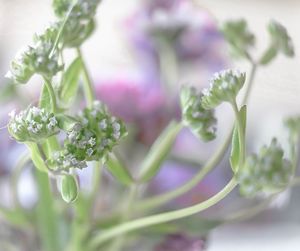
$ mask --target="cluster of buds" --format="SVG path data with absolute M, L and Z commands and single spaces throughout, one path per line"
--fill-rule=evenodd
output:
M 66 171 L 66 172 L 72 168 L 78 169 L 82 169 L 88 166 L 84 160 L 80 160 L 66 150 L 62 150 L 61 152 L 54 152 L 53 157 L 47 160 L 47 164 L 51 170 L 56 171 Z
M 209 141 L 214 139 L 216 135 L 216 128 L 215 126 L 217 121 L 214 115 L 214 110 L 208 110 L 203 108 L 201 99 L 202 99 L 203 94 L 198 92 L 195 88 L 191 87 L 183 87 L 181 91 L 181 95 L 182 119 L 185 125 L 189 126 L 194 133 L 205 141 Z
M 234 102 L 238 93 L 243 86 L 246 78 L 246 74 L 236 70 L 227 70 L 216 73 L 210 81 L 210 87 L 203 90 L 203 95 L 201 99 L 202 105 L 205 109 L 210 109 L 214 108 L 223 102 L 230 102 L 230 103 Z
M 255 37 L 248 29 L 247 22 L 243 19 L 239 19 L 241 20 L 231 21 L 225 22 L 224 26 L 222 27 L 222 31 L 232 50 L 233 54 L 239 57 L 248 57 L 249 53 L 248 52 L 249 48 L 250 48 L 254 45 L 255 41 Z
M 271 42 L 269 47 L 267 51 L 265 52 L 260 61 L 261 64 L 265 64 L 269 63 L 272 59 L 276 57 L 278 53 L 282 53 L 286 56 L 289 57 L 293 57 L 294 55 L 294 47 L 291 39 L 285 27 L 276 21 L 272 20 L 269 24 L 268 26 L 268 30 L 271 38 Z
M 71 168 L 77 168 L 81 169 L 86 167 L 86 161 L 101 160 L 105 160 L 107 156 L 112 150 L 127 133 L 125 126 L 122 121 L 108 114 L 105 107 L 98 102 L 94 102 L 93 107 L 84 109 L 83 111 L 77 119 L 78 123 L 70 122 L 74 125 L 67 131 L 67 136 L 64 142 L 64 149 L 60 152 L 56 153 L 48 162 L 52 169 L 67 170 Z
M 247 196 L 251 197 L 257 194 L 270 194 L 278 192 L 286 188 L 290 181 L 292 176 L 293 171 L 292 165 L 290 161 L 284 158 L 284 153 L 282 149 L 278 143 L 276 139 L 273 139 L 269 147 L 263 146 L 260 151 L 258 155 L 254 154 L 247 158 L 244 165 L 237 174 L 237 178 L 239 182 L 240 186 L 240 192 L 243 196 Z
M 297 117 L 291 117 L 287 119 L 284 123 L 288 130 L 289 131 L 290 139 L 293 142 L 298 142 L 300 135 L 300 118 L 299 116 Z
M 34 44 L 31 46 L 29 46 L 17 56 L 15 60 L 12 61 L 11 66 L 11 70 L 7 73 L 7 77 L 12 79 L 16 83 L 24 83 L 28 82 L 31 77 L 36 73 L 40 74 L 46 78 L 52 78 L 55 74 L 63 69 L 63 66 L 58 63 L 58 51 L 52 51 L 58 31 L 57 27 L 54 25 L 46 29 L 44 33 L 39 35 L 35 35 L 34 40 Z
M 17 141 L 22 142 L 38 142 L 55 134 L 59 132 L 58 124 L 57 120 L 53 113 L 48 112 L 42 109 L 35 107 L 30 107 L 27 109 L 22 111 L 18 114 L 15 114 L 15 112 L 10 113 L 11 118 L 8 125 L 8 129 L 10 133 Z
M 71 0 L 54 0 L 53 5 L 55 13 L 59 20 L 58 24 L 61 25 L 65 22 L 62 39 L 63 41 L 63 45 L 67 47 L 77 47 L 81 45 L 83 41 L 84 41 L 90 36 L 94 29 L 95 25 L 94 21 L 94 17 L 96 13 L 96 9 L 100 1 L 101 0 L 79 0 L 75 2 Z M 68 15 L 66 22 L 64 19 Z

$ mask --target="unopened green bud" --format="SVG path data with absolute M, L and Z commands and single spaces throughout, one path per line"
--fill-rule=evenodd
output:
M 210 87 L 203 90 L 203 95 L 201 99 L 202 105 L 205 109 L 210 109 L 214 108 L 223 102 L 228 102 L 233 103 L 235 100 L 238 93 L 245 83 L 246 75 L 243 71 L 243 73 L 237 70 L 225 70 L 214 74 L 216 75 L 210 80 Z
M 76 180 L 73 175 L 65 174 L 67 175 L 63 175 L 61 179 L 61 187 L 60 189 L 61 195 L 64 201 L 68 203 L 74 202 L 76 200 L 78 193 L 78 189 Z
M 296 116 L 298 117 L 291 117 L 285 120 L 284 123 L 287 128 L 289 132 L 290 138 L 293 142 L 297 142 L 299 140 L 300 134 L 300 116 Z
M 249 56 L 248 51 L 255 43 L 255 36 L 248 30 L 247 23 L 244 19 L 240 19 L 240 20 L 231 21 L 227 21 L 223 26 L 221 29 L 223 33 L 225 38 L 229 43 L 231 47 L 233 54 L 239 57 L 244 57 L 248 58 Z
M 254 154 L 248 157 L 245 162 L 244 166 L 240 169 L 237 175 L 238 180 L 240 185 L 240 193 L 244 196 L 250 197 L 259 194 L 270 194 L 278 192 L 285 188 L 289 183 L 291 179 L 292 175 L 292 165 L 290 161 L 284 158 L 284 153 L 282 149 L 278 144 L 276 139 L 273 139 L 270 146 L 265 146 L 261 148 L 259 154 Z
M 38 142 L 55 134 L 59 132 L 59 128 L 57 126 L 57 120 L 54 114 L 46 111 L 45 109 L 41 109 L 36 107 L 29 107 L 28 109 L 24 110 L 17 114 L 16 115 L 14 111 L 10 113 L 11 119 L 8 125 L 8 129 L 11 135 L 18 141 L 23 142 L 27 141 Z
M 190 127 L 194 134 L 199 137 L 205 141 L 209 141 L 214 139 L 216 135 L 215 136 L 216 130 L 216 125 L 215 127 L 217 121 L 214 115 L 214 110 L 208 110 L 203 108 L 201 99 L 203 95 L 200 93 L 198 93 L 196 89 L 192 87 L 183 87 L 181 91 L 181 96 L 180 94 L 181 99 L 182 117 L 183 122 L 186 126 Z

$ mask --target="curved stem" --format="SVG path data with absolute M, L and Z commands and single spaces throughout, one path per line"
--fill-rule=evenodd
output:
M 52 111 L 53 113 L 57 113 L 58 110 L 56 97 L 52 84 L 51 84 L 49 79 L 45 78 L 44 77 L 45 84 L 49 92 L 51 99 Z
M 232 130 L 231 133 L 227 136 L 225 140 L 220 147 L 216 150 L 215 154 L 211 157 L 202 169 L 190 180 L 183 185 L 171 191 L 151 198 L 145 199 L 135 205 L 134 209 L 139 211 L 148 210 L 155 208 L 184 194 L 189 191 L 194 187 L 213 169 L 220 161 L 224 155 L 227 149 L 230 142 L 231 142 L 231 138 Z
M 87 103 L 88 106 L 91 107 L 95 98 L 94 93 L 92 82 L 87 69 L 86 65 L 85 65 L 81 51 L 80 47 L 76 48 L 78 56 L 81 60 L 82 64 L 82 67 L 84 79 L 84 86 L 83 84 L 86 99 Z
M 187 217 L 193 215 L 202 211 L 216 204 L 225 197 L 236 187 L 237 183 L 235 179 L 236 178 L 232 178 L 228 184 L 218 193 L 209 199 L 201 203 L 182 209 L 164 213 L 146 217 L 144 218 L 121 224 L 108 230 L 104 232 L 101 232 L 92 238 L 90 245 L 93 248 L 97 248 L 101 244 L 110 239 L 125 233 L 131 232 L 145 227 L 175 220 Z

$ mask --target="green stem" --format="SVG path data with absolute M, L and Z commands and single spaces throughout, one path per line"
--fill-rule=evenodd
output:
M 49 79 L 45 78 L 44 77 L 45 84 L 49 92 L 51 99 L 52 111 L 53 113 L 57 113 L 58 109 L 56 97 L 55 92 L 51 83 Z
M 88 106 L 91 107 L 95 98 L 94 93 L 92 82 L 87 69 L 86 65 L 85 65 L 81 51 L 81 49 L 79 48 L 75 49 L 77 50 L 78 57 L 80 58 L 82 63 L 82 67 L 84 79 L 84 86 L 83 84 L 86 99 L 87 103 Z
M 228 184 L 218 193 L 209 199 L 201 203 L 197 204 L 193 206 L 182 209 L 164 213 L 146 217 L 141 219 L 134 220 L 130 222 L 124 223 L 110 229 L 104 232 L 101 232 L 93 237 L 91 240 L 90 245 L 93 248 L 97 248 L 101 244 L 110 239 L 120 235 L 126 233 L 146 227 L 183 218 L 196 214 L 214 205 L 220 201 L 225 197 L 236 187 L 237 183 L 233 177 Z
M 39 233 L 41 237 L 43 248 L 43 250 L 48 251 L 60 251 L 61 249 L 59 243 L 60 243 L 59 239 L 58 224 L 58 219 L 57 219 L 53 203 L 52 193 L 50 188 L 49 179 L 47 174 L 36 170 L 36 178 L 39 195 L 39 201 L 37 207 L 37 214 Z
M 171 191 L 151 198 L 145 199 L 141 201 L 135 205 L 134 209 L 138 211 L 150 210 L 166 203 L 184 194 L 189 191 L 199 183 L 216 165 L 220 162 L 226 151 L 231 140 L 232 131 L 226 138 L 222 145 L 217 149 L 212 157 L 208 161 L 204 166 L 193 178 L 183 185 Z
M 245 144 L 245 136 L 243 124 L 242 119 L 240 115 L 240 114 L 236 101 L 232 102 L 231 104 L 235 114 L 238 129 L 238 133 L 240 145 L 239 147 L 240 147 L 239 165 L 240 168 L 243 164 L 245 160 L 246 153 Z
M 99 189 L 101 185 L 101 170 L 102 166 L 99 161 L 98 161 L 94 163 L 93 170 L 93 171 L 92 190 L 90 196 L 90 213 L 92 216 L 92 211 L 94 204 L 95 201 L 99 192 Z
M 128 221 L 131 217 L 133 204 L 135 199 L 136 199 L 138 191 L 138 184 L 133 184 L 130 189 L 129 195 L 125 202 L 125 207 L 123 211 L 121 222 L 123 222 Z M 121 236 L 118 236 L 109 249 L 109 251 L 118 251 L 120 250 L 125 239 L 125 235 Z

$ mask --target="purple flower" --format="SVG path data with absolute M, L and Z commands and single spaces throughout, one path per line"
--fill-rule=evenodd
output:
M 182 234 L 171 234 L 173 235 L 168 235 L 163 241 L 163 242 L 158 245 L 154 248 L 154 251 L 201 251 L 205 250 L 206 243 L 205 238 L 192 238 Z
M 124 78 L 104 80 L 98 81 L 96 92 L 97 92 L 97 97 L 107 105 L 112 114 L 123 119 L 126 122 L 135 126 L 137 130 L 137 139 L 141 142 L 150 145 L 172 118 L 175 118 L 178 111 L 178 107 L 176 104 L 170 108 L 168 106 L 168 101 L 163 89 L 154 83 L 143 79 L 134 79 L 128 76 Z

